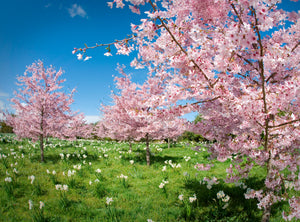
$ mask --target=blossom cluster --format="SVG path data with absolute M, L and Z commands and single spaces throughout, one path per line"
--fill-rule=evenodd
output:
M 30 198 L 28 201 L 29 206 L 29 210 L 32 210 L 34 206 L 33 202 Z M 39 209 L 41 210 L 45 207 L 45 203 L 41 201 L 39 201 Z
M 12 182 L 12 178 L 10 177 L 6 177 L 5 180 L 5 182 L 11 183 Z
M 169 165 L 173 168 L 181 168 L 181 164 L 179 163 L 177 164 L 172 162 L 172 160 L 165 160 L 164 163 Z M 167 170 L 165 169 L 167 168 L 163 168 L 163 171 Z
M 187 162 L 192 158 L 189 156 L 185 156 L 183 157 L 186 162 Z
M 52 172 L 52 175 L 56 175 L 56 171 L 54 169 Z M 51 174 L 51 172 L 47 169 L 46 168 L 46 173 L 49 174 Z
M 227 195 L 225 195 L 224 190 L 223 192 L 222 190 L 217 193 L 217 198 L 222 200 L 222 201 L 227 203 L 229 200 L 231 198 Z
M 94 180 L 94 183 L 99 183 L 100 181 L 98 178 Z M 90 179 L 89 184 L 90 185 L 94 184 L 93 183 Z
M 196 201 L 197 199 L 196 194 L 195 194 L 191 197 L 189 197 L 189 202 L 192 203 Z
M 33 175 L 27 177 L 29 178 L 27 179 L 31 180 L 31 183 L 32 185 L 35 179 L 35 176 Z
M 129 177 L 122 174 L 119 176 L 116 177 L 122 179 L 127 180 L 128 178 Z
M 213 166 L 209 164 L 204 165 L 206 164 L 200 164 L 198 163 L 193 167 L 199 171 L 206 171 L 211 170 L 209 169 Z
M 212 187 L 212 185 L 217 184 L 219 183 L 218 179 L 215 177 L 214 177 L 211 179 L 210 179 L 206 177 L 201 181 L 200 180 L 200 184 L 205 184 L 206 182 L 207 189 L 211 189 Z
M 57 184 L 55 186 L 56 190 L 67 191 L 68 191 L 68 185 L 64 184 L 65 185 Z
M 169 183 L 168 181 L 162 180 L 162 181 L 159 186 L 160 189 L 162 189 L 166 186 L 165 185 Z
M 113 198 L 109 197 L 106 197 L 106 203 L 107 205 L 111 205 L 112 201 L 113 203 Z
M 76 164 L 78 165 L 73 165 L 73 168 L 77 170 L 79 170 L 83 167 L 82 166 L 81 164 Z
M 75 170 L 68 170 L 67 173 L 68 178 L 69 177 L 73 176 L 76 172 Z M 63 173 L 64 177 L 66 175 L 64 171 Z

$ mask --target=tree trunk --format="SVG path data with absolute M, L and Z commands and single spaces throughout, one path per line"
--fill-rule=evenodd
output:
M 41 114 L 40 129 L 41 133 L 40 134 L 40 139 L 39 137 L 40 142 L 41 158 L 41 162 L 44 162 L 44 135 L 46 135 L 48 134 L 44 134 L 44 107 L 42 107 Z M 46 137 L 47 140 L 47 136 Z
M 150 155 L 149 140 L 149 136 L 147 132 L 146 137 L 146 156 L 147 166 L 150 166 Z
M 264 222 L 269 222 L 271 214 L 271 208 L 273 203 L 269 203 L 271 204 L 269 205 L 264 209 L 262 219 L 261 221 Z M 271 166 L 271 153 L 269 150 L 269 159 L 267 161 L 267 177 L 269 176 L 269 172 L 271 171 L 272 164 Z M 271 191 L 270 188 L 267 187 L 266 190 L 266 194 Z
M 265 222 L 269 222 L 271 214 L 271 206 L 267 206 L 264 210 L 262 218 L 262 220 L 260 221 Z
M 132 152 L 132 143 L 129 139 L 129 142 L 130 152 Z
M 170 147 L 170 138 L 168 138 L 168 150 Z
M 44 162 L 44 138 L 42 134 L 40 136 L 40 143 L 41 157 L 41 162 Z

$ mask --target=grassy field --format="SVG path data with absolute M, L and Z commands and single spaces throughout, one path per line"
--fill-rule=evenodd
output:
M 0 221 L 7 221 L 168 221 L 260 221 L 262 213 L 257 207 L 257 200 L 248 200 L 243 197 L 248 188 L 256 189 L 263 185 L 264 169 L 256 168 L 252 176 L 240 184 L 227 184 L 222 181 L 226 178 L 226 168 L 231 164 L 230 160 L 223 163 L 212 160 L 213 166 L 209 171 L 199 171 L 194 168 L 195 163 L 211 163 L 205 144 L 198 144 L 186 142 L 178 143 L 169 149 L 165 143 L 151 143 L 151 166 L 147 168 L 145 154 L 145 144 L 136 142 L 130 152 L 129 144 L 103 141 L 86 141 L 80 140 L 76 142 L 57 140 L 49 140 L 45 150 L 45 162 L 40 164 L 40 155 L 39 146 L 27 140 L 17 142 L 12 135 L 1 135 L 0 140 Z M 287 207 L 287 203 L 284 202 L 273 207 L 271 221 L 282 221 L 280 212 Z M 193 149 L 197 146 L 201 152 L 197 152 Z

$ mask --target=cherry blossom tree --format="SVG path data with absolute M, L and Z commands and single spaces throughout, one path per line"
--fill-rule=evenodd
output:
M 70 123 L 74 123 L 77 113 L 72 112 L 70 106 L 73 102 L 73 93 L 76 91 L 73 89 L 70 94 L 65 94 L 62 90 L 62 84 L 65 80 L 59 79 L 63 73 L 62 69 L 57 72 L 51 65 L 49 68 L 45 68 L 42 61 L 39 61 L 27 67 L 24 75 L 17 78 L 19 87 L 17 91 L 14 92 L 15 96 L 11 101 L 13 102 L 13 107 L 16 111 L 16 115 L 7 115 L 6 120 L 7 124 L 12 126 L 15 133 L 19 138 L 29 138 L 40 143 L 41 157 L 41 161 L 44 162 L 44 140 L 48 137 L 52 136 L 54 137 L 63 138 L 66 131 L 66 127 L 70 127 Z M 67 136 L 71 136 L 69 132 Z M 74 131 L 72 131 L 72 136 L 73 136 Z
M 174 117 L 174 116 L 170 119 L 168 119 L 162 120 L 162 130 L 165 132 L 162 132 L 162 136 L 163 134 L 166 140 L 167 138 L 168 148 L 170 148 L 170 140 L 175 140 L 184 133 L 184 132 L 188 125 L 186 120 L 182 118 Z
M 111 137 L 115 139 L 128 140 L 134 139 L 138 140 L 145 137 L 146 143 L 146 157 L 147 165 L 150 166 L 150 159 L 149 136 L 156 136 L 150 132 L 146 127 L 154 127 L 153 120 L 152 116 L 149 112 L 150 108 L 145 103 L 144 97 L 144 93 L 140 93 L 137 91 L 138 85 L 131 82 L 129 77 L 125 76 L 124 78 L 115 78 L 117 87 L 121 91 L 119 95 L 114 95 L 113 97 L 114 105 L 109 107 L 103 107 L 104 118 L 106 126 L 109 130 Z
M 142 4 L 149 4 L 153 9 L 146 12 L 147 17 L 141 20 L 141 24 L 132 26 L 132 37 L 114 43 L 118 54 L 127 54 L 134 50 L 138 50 L 138 54 L 131 64 L 135 68 L 147 67 L 152 75 L 160 79 L 164 86 L 164 95 L 170 104 L 176 104 L 180 100 L 190 101 L 185 105 L 172 107 L 172 111 L 180 115 L 184 112 L 196 111 L 202 114 L 203 120 L 192 127 L 193 131 L 217 142 L 210 149 L 221 162 L 234 155 L 235 159 L 228 170 L 228 183 L 248 178 L 254 165 L 266 168 L 265 187 L 259 190 L 252 190 L 245 194 L 245 198 L 257 198 L 259 208 L 263 210 L 262 221 L 269 221 L 273 204 L 282 201 L 289 201 L 291 212 L 282 214 L 284 219 L 300 218 L 300 197 L 289 194 L 284 184 L 289 182 L 295 191 L 300 191 L 299 156 L 300 132 L 300 112 L 299 108 L 300 82 L 299 62 L 300 46 L 300 19 L 299 12 L 290 12 L 279 9 L 281 0 L 201 0 L 165 0 L 161 1 L 143 0 L 127 0 L 132 11 L 138 14 Z M 123 8 L 126 4 L 121 0 L 116 0 L 108 3 L 110 7 L 114 6 Z M 75 49 L 86 53 L 90 46 L 83 49 Z
M 164 108 L 165 104 L 165 100 L 160 95 L 161 91 L 160 84 L 157 83 L 154 78 L 151 78 L 142 85 L 139 85 L 131 81 L 130 76 L 126 75 L 121 69 L 121 71 L 125 77 L 115 77 L 116 86 L 120 91 L 119 95 L 113 94 L 113 100 L 114 104 L 111 106 L 103 106 L 102 110 L 104 115 L 103 121 L 101 122 L 106 128 L 109 133 L 108 136 L 114 139 L 123 140 L 127 141 L 145 139 L 146 141 L 146 155 L 147 165 L 150 165 L 150 154 L 149 141 L 153 139 L 162 139 L 168 137 L 172 138 L 177 136 L 184 131 L 185 121 L 176 117 L 176 116 L 171 117 L 170 113 L 167 114 Z M 174 124 L 178 124 L 175 127 Z
M 83 113 L 77 113 L 79 114 L 74 114 L 70 120 L 68 121 L 68 125 L 64 127 L 64 131 L 62 133 L 64 137 L 70 140 L 75 140 L 79 138 L 83 138 L 87 139 L 92 137 L 93 127 L 92 125 L 88 124 L 84 118 L 84 117 Z

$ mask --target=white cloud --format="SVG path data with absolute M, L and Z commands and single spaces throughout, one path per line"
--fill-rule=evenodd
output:
M 48 8 L 53 4 L 49 3 L 43 7 Z
M 83 8 L 80 5 L 74 4 L 70 7 L 72 8 L 68 8 L 68 11 L 70 15 L 72 18 L 78 15 L 79 16 L 84 18 L 86 17 L 87 19 L 87 14 Z
M 87 117 L 86 115 L 84 119 L 88 122 L 86 123 L 95 123 L 100 120 L 101 117 L 99 116 L 91 115 L 87 115 Z
M 4 92 L 0 91 L 0 110 L 4 110 L 5 108 L 6 102 L 5 101 L 9 98 L 9 94 Z
M 9 94 L 4 92 L 1 92 L 0 90 L 0 97 L 9 97 Z
M 0 110 L 3 110 L 4 108 L 4 102 L 0 100 Z

